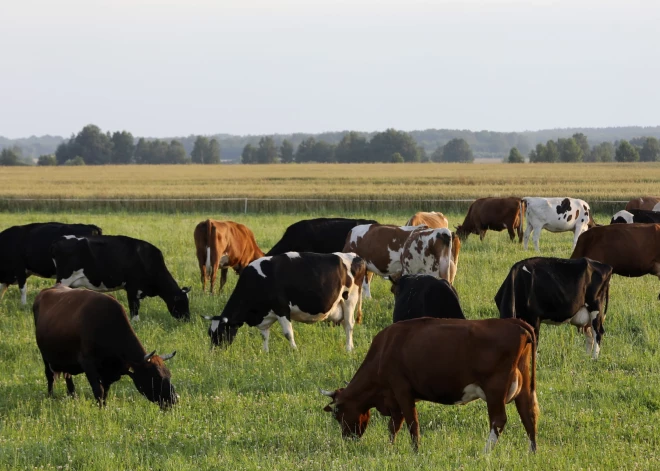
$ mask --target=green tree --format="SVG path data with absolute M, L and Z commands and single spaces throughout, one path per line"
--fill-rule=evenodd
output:
M 20 148 L 16 147 L 10 148 L 4 148 L 0 153 L 0 166 L 15 166 L 22 165 L 21 160 L 22 155 L 21 154 Z
M 187 163 L 188 159 L 186 151 L 181 142 L 177 140 L 171 140 L 167 149 L 166 154 L 166 162 L 170 164 L 182 164 Z
M 309 138 L 302 140 L 297 149 L 295 154 L 295 158 L 296 162 L 307 162 L 314 161 L 314 148 L 316 144 L 315 138 L 309 136 Z
M 552 140 L 548 140 L 545 147 L 546 148 L 545 157 L 545 162 L 555 163 L 559 161 L 559 151 L 556 143 Z
M 313 159 L 314 162 L 327 163 L 331 163 L 336 162 L 335 151 L 336 146 L 333 145 L 325 141 L 317 141 L 312 149 Z
M 77 156 L 73 158 L 68 160 L 63 164 L 66 166 L 85 166 L 85 162 L 84 160 L 81 156 Z
M 49 154 L 45 155 L 41 155 L 38 159 L 37 165 L 40 166 L 56 166 L 57 164 L 57 160 L 55 155 L 53 154 Z
M 241 156 L 241 162 L 244 164 L 253 164 L 257 163 L 256 156 L 256 148 L 249 143 L 244 146 Z
M 640 160 L 644 162 L 651 162 L 660 160 L 660 143 L 657 138 L 653 137 L 647 137 L 639 153 L 640 155 Z
M 210 157 L 211 150 L 210 149 L 210 143 L 208 138 L 203 136 L 197 136 L 191 154 L 191 158 L 193 163 L 201 164 L 208 163 L 207 161 Z
M 150 158 L 149 153 L 149 147 L 148 143 L 144 138 L 140 138 L 136 146 L 134 153 L 135 162 L 139 164 L 145 164 L 149 163 Z M 58 159 L 59 162 L 59 156 Z
M 82 157 L 86 164 L 91 165 L 100 165 L 107 164 L 111 162 L 113 144 L 110 135 L 102 133 L 98 126 L 91 124 L 84 127 L 75 137 L 75 155 Z
M 404 160 L 401 154 L 397 152 L 395 152 L 391 157 L 391 162 L 394 163 L 403 163 L 404 161 Z
M 582 161 L 583 157 L 583 151 L 574 138 L 570 138 L 566 139 L 559 139 L 557 147 L 558 147 L 561 162 L 578 162 Z
M 424 163 L 429 162 L 430 162 L 430 158 L 426 151 L 425 147 L 421 146 L 418 146 L 418 149 L 419 161 Z
M 621 140 L 616 150 L 615 154 L 615 158 L 617 162 L 635 162 L 639 161 L 640 157 L 638 150 L 626 140 Z
M 278 154 L 278 150 L 273 138 L 270 136 L 267 136 L 260 138 L 256 152 L 256 157 L 257 163 L 264 164 L 271 164 L 277 162 Z
M 545 145 L 539 142 L 534 149 L 530 151 L 529 158 L 530 163 L 535 163 L 546 162 L 547 154 L 547 150 Z
M 213 137 L 209 142 L 209 154 L 207 159 L 205 159 L 205 164 L 221 164 L 221 151 L 219 142 Z
M 590 152 L 590 146 L 588 142 L 587 136 L 582 133 L 575 133 L 572 137 L 576 142 L 582 151 L 583 158 L 586 159 Z
M 512 147 L 509 153 L 508 159 L 508 163 L 523 163 L 525 162 L 524 157 L 521 152 L 516 148 L 518 147 Z
M 614 159 L 615 150 L 613 144 L 609 142 L 603 142 L 594 146 L 592 149 L 589 161 L 594 162 L 612 162 Z
M 111 162 L 114 164 L 128 164 L 132 162 L 134 157 L 135 147 L 133 135 L 129 132 L 125 131 L 119 132 L 118 131 L 113 133 L 111 140 L 112 142 L 112 149 Z
M 442 162 L 443 160 L 443 147 L 445 146 L 438 146 L 431 155 L 431 161 L 436 162 Z
M 361 136 L 355 131 L 351 131 L 343 136 L 335 150 L 335 155 L 336 161 L 341 163 L 364 162 L 369 160 L 369 144 L 365 138 Z
M 471 148 L 465 139 L 461 138 L 454 138 L 445 144 L 442 154 L 442 162 L 466 162 L 470 163 L 474 161 L 474 157 Z
M 405 162 L 416 162 L 420 160 L 419 150 L 417 144 L 410 134 L 390 128 L 384 132 L 376 133 L 372 138 L 369 144 L 371 161 L 380 162 L 389 162 L 393 154 L 397 152 L 401 154 Z
M 279 149 L 279 158 L 282 163 L 290 163 L 294 161 L 294 148 L 290 141 L 286 139 L 284 139 Z

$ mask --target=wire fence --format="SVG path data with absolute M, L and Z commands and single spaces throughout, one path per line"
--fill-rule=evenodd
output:
M 475 199 L 373 199 L 327 198 L 323 199 L 305 198 L 266 198 L 234 197 L 232 198 L 202 198 L 198 199 L 184 198 L 132 198 L 128 199 L 94 198 L 0 198 L 0 211 L 9 212 L 27 212 L 31 211 L 58 212 L 152 212 L 173 213 L 196 212 L 231 213 L 305 213 L 342 212 L 358 214 L 362 213 L 420 211 L 465 212 Z M 589 203 L 594 212 L 613 214 L 623 208 L 628 201 L 610 200 L 596 200 Z

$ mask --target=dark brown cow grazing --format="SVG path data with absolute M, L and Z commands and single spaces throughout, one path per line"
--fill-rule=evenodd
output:
M 166 407 L 176 403 L 177 396 L 170 380 L 171 374 L 163 362 L 173 357 L 175 353 L 161 356 L 146 352 L 136 335 L 121 304 L 108 295 L 82 289 L 73 289 L 59 285 L 41 291 L 34 300 L 33 309 L 37 344 L 43 358 L 48 386 L 48 395 L 52 396 L 55 376 L 64 373 L 69 395 L 75 395 L 75 387 L 70 375 L 85 373 L 100 406 L 104 406 L 110 386 L 124 375 L 130 376 L 139 392 L 151 401 Z
M 660 277 L 660 224 L 635 224 L 616 224 L 594 227 L 581 234 L 571 257 L 573 259 L 585 257 L 610 265 L 615 274 L 630 277 L 638 277 L 650 274 Z
M 375 336 L 365 359 L 346 388 L 320 392 L 332 398 L 332 402 L 324 408 L 340 423 L 343 437 L 355 436 L 361 437 L 368 425 L 372 407 L 389 418 L 390 439 L 392 443 L 405 418 L 415 450 L 419 444 L 419 422 L 415 404 L 419 399 L 447 405 L 464 404 L 480 398 L 487 402 L 490 428 L 490 435 L 486 443 L 486 452 L 494 446 L 507 421 L 505 404 L 514 400 L 529 439 L 532 452 L 536 449 L 537 420 L 539 412 L 536 394 L 535 376 L 536 366 L 535 339 L 532 327 L 518 319 L 506 319 L 466 320 L 421 318 L 399 322 L 388 327 Z
M 233 268 L 239 274 L 248 264 L 265 255 L 258 246 L 251 230 L 242 224 L 229 221 L 217 221 L 209 219 L 198 224 L 194 231 L 194 237 L 198 261 L 201 274 L 201 279 L 204 291 L 206 287 L 207 278 L 210 277 L 210 291 L 212 295 L 218 269 L 221 269 L 220 291 L 226 283 L 227 272 L 229 268 Z
M 512 242 L 515 238 L 516 233 L 518 234 L 519 242 L 522 242 L 523 234 L 522 230 L 524 209 L 524 204 L 520 198 L 513 197 L 500 198 L 496 197 L 479 198 L 472 203 L 462 225 L 456 226 L 456 232 L 461 239 L 466 240 L 469 234 L 479 234 L 481 242 L 483 240 L 487 230 L 501 231 L 506 229 Z
M 656 205 L 660 202 L 660 197 L 644 196 L 645 197 L 636 198 L 629 201 L 624 209 L 628 211 L 635 209 L 653 210 Z
M 424 225 L 431 229 L 440 228 L 448 228 L 448 221 L 446 217 L 441 213 L 437 212 L 418 212 L 409 219 L 405 226 L 415 226 Z

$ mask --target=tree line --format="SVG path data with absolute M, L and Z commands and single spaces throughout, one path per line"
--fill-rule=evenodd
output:
M 624 139 L 613 142 L 603 142 L 590 146 L 587 137 L 582 133 L 575 133 L 572 137 L 549 140 L 544 144 L 540 143 L 528 153 L 528 159 L 530 163 L 582 162 L 653 162 L 660 161 L 660 141 L 655 137 L 635 137 L 629 141 Z M 512 147 L 506 160 L 510 163 L 521 163 L 525 162 L 524 156 L 516 147 Z

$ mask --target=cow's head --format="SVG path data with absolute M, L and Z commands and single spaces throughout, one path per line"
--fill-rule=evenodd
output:
M 319 390 L 322 394 L 331 398 L 332 402 L 325 406 L 323 410 L 332 413 L 333 417 L 340 423 L 342 430 L 342 437 L 347 438 L 354 437 L 359 438 L 363 435 L 368 425 L 370 418 L 370 410 L 362 411 L 355 401 L 341 401 L 341 395 L 345 388 L 341 388 L 334 391 Z
M 130 367 L 128 374 L 132 379 L 139 392 L 152 402 L 157 402 L 163 409 L 177 403 L 178 397 L 171 382 L 171 374 L 164 362 L 174 357 L 176 351 L 170 354 L 161 356 L 155 355 L 155 350 L 145 356 L 141 362 Z
M 94 236 L 98 236 L 102 235 L 102 229 L 99 227 L 95 225 L 91 225 L 91 230 L 92 228 L 91 235 Z
M 463 241 L 467 240 L 468 236 L 472 232 L 467 229 L 464 224 L 463 225 L 459 224 L 460 225 L 455 225 L 454 228 L 456 229 L 455 234 Z
M 204 319 L 212 321 L 207 332 L 213 344 L 217 346 L 226 346 L 232 343 L 238 331 L 238 326 L 229 325 L 227 317 L 219 316 L 202 316 Z
M 189 320 L 190 316 L 189 301 L 188 294 L 191 288 L 189 287 L 184 287 L 179 290 L 167 303 L 168 309 L 172 316 L 178 319 Z

